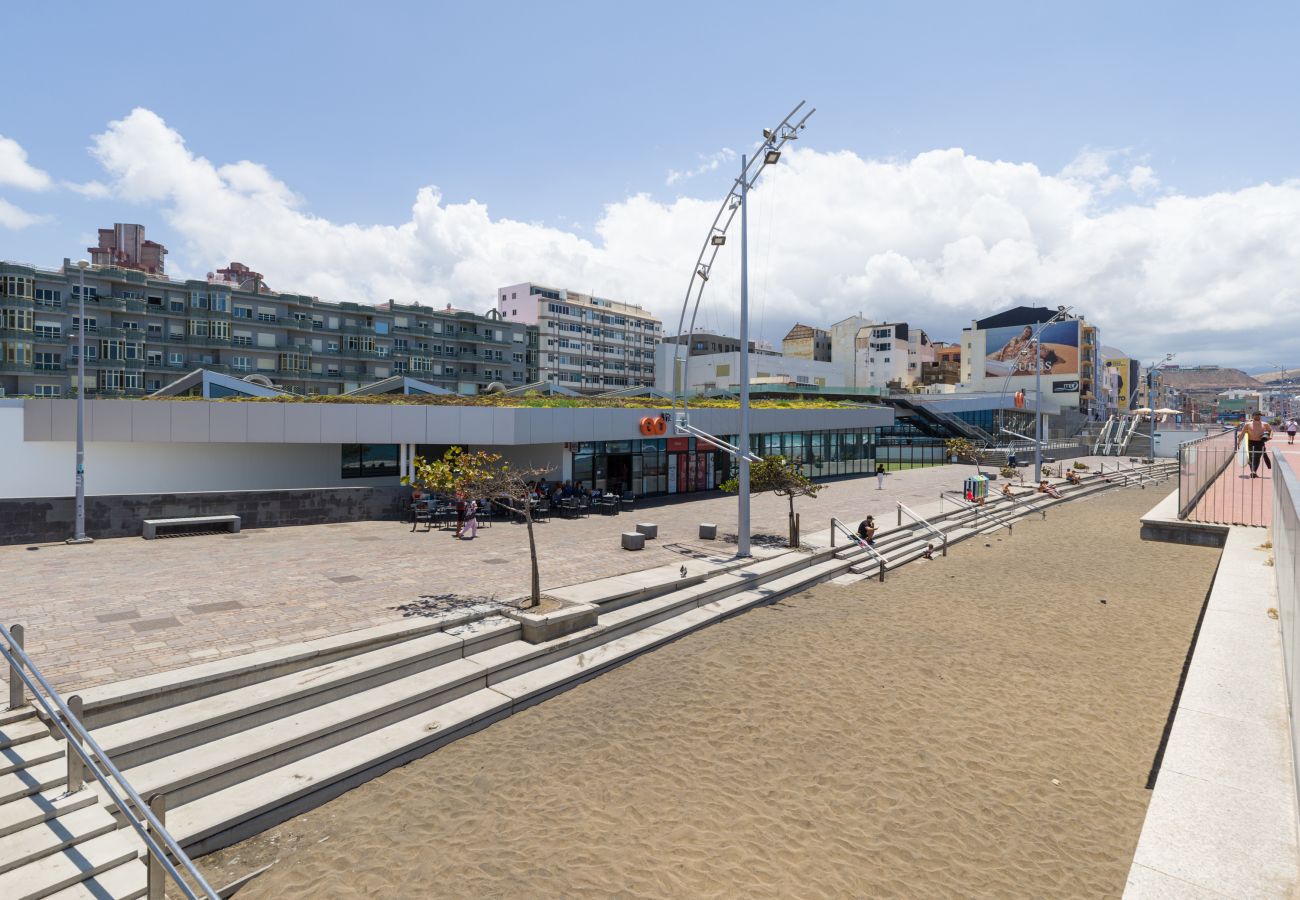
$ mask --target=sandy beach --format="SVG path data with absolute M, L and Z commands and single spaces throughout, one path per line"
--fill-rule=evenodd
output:
M 1155 491 L 1124 490 L 1067 505 L 1000 535 L 956 545 L 947 559 L 910 565 L 880 582 L 820 587 L 692 635 L 389 774 L 264 834 L 199 861 L 215 885 L 275 861 L 239 898 L 452 897 L 1118 897 L 1148 802 L 1147 781 L 1219 551 L 1139 541 L 1137 517 L 1160 499 Z

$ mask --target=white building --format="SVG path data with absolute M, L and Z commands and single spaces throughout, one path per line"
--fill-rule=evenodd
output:
M 655 350 L 662 338 L 662 322 L 639 306 L 526 282 L 501 288 L 497 293 L 497 308 L 506 321 L 538 325 L 538 378 L 586 393 L 595 393 L 629 387 L 650 386 L 655 382 Z
M 656 350 L 655 388 L 670 394 L 681 384 L 688 396 L 716 389 L 734 391 L 739 388 L 740 352 L 733 352 L 700 354 L 687 356 L 684 352 L 676 362 L 680 377 L 676 383 L 673 376 L 675 343 L 661 343 Z M 769 351 L 748 353 L 750 384 L 797 384 L 820 388 L 841 386 L 840 369 L 835 363 L 808 359 L 787 357 Z
M 877 323 L 858 314 L 837 322 L 830 327 L 831 359 L 840 371 L 841 384 L 850 388 L 908 389 L 921 382 L 925 364 L 934 364 L 937 360 L 936 352 L 925 332 L 906 323 Z

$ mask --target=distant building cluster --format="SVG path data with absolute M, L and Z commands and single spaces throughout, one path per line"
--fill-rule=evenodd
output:
M 751 386 L 768 391 L 842 397 L 930 394 L 1032 394 L 1037 384 L 1053 408 L 1095 420 L 1155 403 L 1195 402 L 1211 415 L 1223 390 L 1261 387 L 1246 375 L 1197 388 L 1187 373 L 1206 371 L 1166 366 L 1149 379 L 1138 361 L 1100 344 L 1098 328 L 1081 315 L 1064 316 L 1049 307 L 1018 306 L 970 323 L 955 342 L 935 340 L 915 323 L 878 320 L 859 314 L 828 325 L 794 323 L 779 346 L 706 331 L 665 336 L 661 320 L 633 302 L 528 281 L 498 288 L 492 306 L 484 313 L 388 300 L 382 303 L 339 302 L 274 290 L 249 266 L 235 261 L 200 280 L 173 280 L 165 274 L 166 247 L 146 238 L 143 225 L 120 223 L 100 230 L 85 277 L 86 392 L 106 396 L 146 395 L 164 389 L 199 370 L 299 394 L 336 394 L 365 391 L 396 378 L 415 391 L 471 393 L 535 388 L 563 393 L 730 394 L 739 390 L 743 356 Z M 75 392 L 82 272 L 67 258 L 57 270 L 0 261 L 0 392 L 10 395 L 65 396 Z

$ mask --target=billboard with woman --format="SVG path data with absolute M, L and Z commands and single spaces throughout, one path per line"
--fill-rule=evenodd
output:
M 1035 341 L 1035 325 L 999 327 L 987 330 L 985 334 L 985 377 L 1032 376 L 1038 371 L 1036 357 L 1041 361 L 1042 375 L 1078 375 L 1080 371 L 1080 324 L 1078 320 L 1067 320 L 1051 324 L 1042 329 L 1040 340 Z

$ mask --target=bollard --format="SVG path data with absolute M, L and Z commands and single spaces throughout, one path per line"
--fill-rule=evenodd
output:
M 17 709 L 25 704 L 25 687 L 21 674 L 19 653 L 14 652 L 9 679 L 9 709 Z M 22 651 L 24 640 L 24 629 L 22 625 L 16 624 L 9 629 L 13 639 L 11 650 Z
M 75 793 L 83 788 L 87 772 L 85 762 L 74 747 L 74 743 L 80 747 L 80 740 L 76 735 L 76 729 L 74 722 L 80 725 L 82 718 L 83 701 L 80 695 L 73 695 L 67 699 L 67 705 L 73 716 L 73 720 L 67 723 L 69 732 L 68 745 L 66 749 L 67 765 L 67 779 L 66 792 Z
M 148 858 L 147 895 L 148 900 L 164 900 L 166 883 L 166 877 L 165 870 L 160 859 L 151 851 L 147 851 Z M 150 810 L 161 825 L 165 828 L 166 799 L 162 793 L 158 793 L 151 796 L 147 802 Z M 162 846 L 163 842 L 162 836 L 150 827 L 155 842 Z

